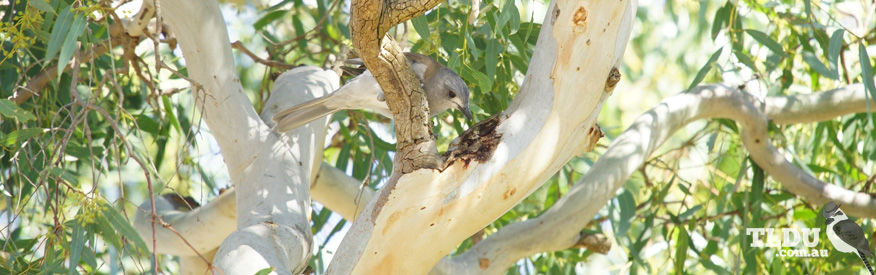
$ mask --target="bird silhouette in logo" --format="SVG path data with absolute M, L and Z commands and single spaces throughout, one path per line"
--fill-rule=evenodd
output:
M 868 259 L 873 256 L 869 247 L 868 242 L 861 227 L 853 221 L 849 219 L 836 203 L 830 202 L 823 207 L 822 214 L 826 221 L 826 230 L 828 238 L 834 247 L 839 251 L 847 253 L 856 253 L 864 263 L 871 275 L 874 275 L 874 271 Z

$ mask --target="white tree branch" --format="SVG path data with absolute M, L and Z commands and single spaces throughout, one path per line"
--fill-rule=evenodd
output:
M 863 84 L 858 83 L 842 87 L 827 91 L 808 94 L 800 94 L 792 96 L 786 96 L 769 97 L 765 102 L 765 108 L 764 112 L 769 119 L 778 124 L 808 123 L 832 119 L 842 115 L 865 112 L 867 107 L 866 96 L 865 90 Z M 876 106 L 871 99 L 870 106 L 876 110 Z
M 778 123 L 812 122 L 861 111 L 865 108 L 865 92 L 862 85 L 853 85 L 825 92 L 784 97 L 770 97 L 761 105 L 752 96 L 726 85 L 697 86 L 693 91 L 668 98 L 641 116 L 613 142 L 604 154 L 564 197 L 539 217 L 508 225 L 475 245 L 463 254 L 445 257 L 431 272 L 435 274 L 499 274 L 520 258 L 541 252 L 565 249 L 579 243 L 579 234 L 582 229 L 650 155 L 676 130 L 695 120 L 710 118 L 730 118 L 743 125 L 742 138 L 752 157 L 764 170 L 792 192 L 820 205 L 829 201 L 838 202 L 849 214 L 867 217 L 876 217 L 876 201 L 869 195 L 850 191 L 838 186 L 823 183 L 790 163 L 770 144 L 766 131 L 767 114 Z
M 365 209 L 348 232 L 328 269 L 328 274 L 421 274 L 427 272 L 462 241 L 496 219 L 542 184 L 573 156 L 589 149 L 602 134 L 594 124 L 603 100 L 615 83 L 608 81 L 611 70 L 618 66 L 629 38 L 636 5 L 629 1 L 554 1 L 545 19 L 524 83 L 509 110 L 476 125 L 460 138 L 444 171 L 421 169 L 401 176 L 395 185 L 387 185 Z
M 355 220 L 355 216 L 365 208 L 367 203 L 376 195 L 376 191 L 367 186 L 360 189 L 361 182 L 347 175 L 342 171 L 330 165 L 323 163 L 318 173 L 310 190 L 313 199 L 319 202 L 341 216 L 350 221 Z
M 176 208 L 172 202 L 163 197 L 156 197 L 156 209 L 163 221 L 167 223 L 168 227 L 159 226 L 155 232 L 158 243 L 157 253 L 182 256 L 181 265 L 187 270 L 203 273 L 207 266 L 197 254 L 200 253 L 211 260 L 221 242 L 235 230 L 237 214 L 236 189 L 231 189 L 208 203 L 191 211 Z M 312 198 L 351 221 L 357 210 L 363 209 L 365 204 L 373 197 L 375 192 L 367 187 L 360 192 L 359 187 L 362 183 L 347 175 L 342 171 L 322 162 L 310 185 Z M 300 85 L 306 84 L 306 75 L 283 74 L 275 83 L 271 96 L 261 117 L 269 124 L 273 124 L 271 118 L 276 111 L 292 106 L 301 101 Z M 151 206 L 148 201 L 142 204 L 135 217 L 134 226 L 144 239 L 151 239 Z M 355 202 L 358 195 L 360 197 L 358 207 Z M 295 146 L 289 138 L 290 147 Z M 322 122 L 324 126 L 327 119 Z M 171 229 L 177 230 L 175 234 Z
M 179 236 L 168 228 L 160 225 L 156 227 L 157 253 L 181 256 L 197 257 L 198 252 L 202 254 L 217 248 L 224 239 L 236 229 L 236 209 L 235 194 L 232 190 L 221 195 L 207 204 L 189 211 L 181 211 L 170 201 L 163 196 L 155 196 L 156 210 L 160 218 L 170 227 L 177 232 Z M 134 226 L 143 239 L 151 241 L 152 234 L 151 219 L 151 204 L 147 201 L 140 205 L 135 215 Z M 190 247 L 182 240 L 184 239 L 192 246 Z
M 188 70 L 189 76 L 203 87 L 204 91 L 194 91 L 197 103 L 222 152 L 229 174 L 237 192 L 237 227 L 220 246 L 214 258 L 214 266 L 228 274 L 251 274 L 264 268 L 274 267 L 276 272 L 283 274 L 300 272 L 307 266 L 312 238 L 308 217 L 311 211 L 309 189 L 314 164 L 319 163 L 324 135 L 325 121 L 315 122 L 284 135 L 279 134 L 269 128 L 257 114 L 245 94 L 236 73 L 225 22 L 215 1 L 162 0 L 158 6 L 159 12 L 178 38 Z M 298 102 L 323 95 L 337 88 L 339 79 L 333 72 L 305 66 L 288 72 L 275 81 L 275 86 L 286 85 L 299 88 Z
M 236 189 L 231 189 L 204 205 L 189 211 L 177 209 L 172 202 L 161 196 L 156 197 L 156 209 L 160 217 L 169 227 L 158 227 L 156 231 L 156 238 L 158 242 L 158 253 L 179 256 L 187 256 L 198 258 L 196 251 L 204 255 L 210 251 L 215 250 L 228 235 L 235 230 L 236 224 L 237 210 L 235 198 L 237 193 Z M 358 187 L 361 182 L 345 174 L 340 170 L 330 165 L 322 163 L 311 187 L 312 198 L 348 220 L 353 220 L 356 209 L 362 210 L 367 202 L 375 195 L 375 191 L 368 188 L 364 189 L 360 195 Z M 134 226 L 143 239 L 151 239 L 151 206 L 147 200 L 140 205 L 134 220 Z M 354 202 L 357 196 L 361 197 L 358 207 Z M 188 246 L 183 239 L 189 242 L 193 247 Z M 175 229 L 179 235 L 169 229 Z

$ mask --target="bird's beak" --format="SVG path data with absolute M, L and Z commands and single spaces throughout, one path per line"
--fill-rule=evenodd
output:
M 469 119 L 467 120 L 473 121 L 473 116 L 468 107 L 467 106 L 465 107 L 461 107 L 457 108 Z

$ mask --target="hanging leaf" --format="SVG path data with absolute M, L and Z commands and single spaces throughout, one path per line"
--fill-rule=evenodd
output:
M 57 76 L 60 78 L 64 71 L 64 68 L 70 60 L 75 50 L 78 46 L 76 43 L 86 27 L 87 19 L 84 15 L 74 15 L 74 19 L 70 30 L 67 34 L 60 52 L 57 67 Z
M 723 46 L 713 53 L 706 63 L 699 71 L 692 82 L 689 86 L 687 90 L 690 90 L 701 82 L 705 77 L 708 72 L 711 71 L 713 65 L 716 61 L 722 52 L 723 50 Z
M 784 51 L 782 46 L 766 34 L 762 32 L 755 30 L 751 29 L 747 29 L 746 32 L 753 38 L 762 45 L 770 49 L 774 53 L 781 56 L 785 57 L 788 55 Z
M 689 236 L 686 229 L 683 225 L 680 225 L 675 228 L 680 231 L 679 232 L 676 238 L 676 248 L 674 262 L 674 266 L 676 271 L 680 271 L 684 270 L 684 263 L 686 259 L 687 255 L 687 251 L 689 247 Z
M 275 10 L 266 14 L 260 18 L 253 24 L 253 28 L 256 30 L 261 30 L 267 25 L 278 19 L 283 17 L 283 15 L 287 14 L 288 10 Z
M 27 4 L 39 10 L 50 13 L 55 14 L 57 14 L 55 10 L 49 4 L 49 3 L 44 0 L 28 0 Z
M 809 52 L 803 52 L 803 60 L 814 70 L 819 74 L 825 77 L 833 79 L 839 79 L 835 72 L 827 68 L 816 56 Z
M 866 50 L 866 48 L 863 44 L 859 42 L 858 46 L 859 50 L 859 57 L 862 68 L 862 77 L 864 85 L 866 92 L 869 96 L 866 101 L 867 103 L 867 108 L 868 114 L 870 111 L 870 102 L 872 98 L 876 98 L 876 85 L 874 85 L 874 79 L 873 68 L 870 62 L 870 59 Z M 872 116 L 868 116 L 869 119 Z M 872 120 L 871 123 L 872 126 Z
M 46 54 L 44 58 L 44 62 L 49 62 L 56 56 L 70 29 L 71 24 L 73 20 L 73 15 L 70 11 L 70 7 L 66 6 L 60 13 L 53 26 L 49 41 L 47 47 Z
M 131 225 L 115 208 L 108 204 L 102 204 L 101 209 L 102 213 L 117 231 L 124 237 L 132 241 L 137 249 L 143 251 L 148 251 L 147 247 L 145 242 Z
M 712 25 L 711 32 L 711 37 L 713 41 L 716 39 L 718 34 L 723 27 L 727 24 L 730 14 L 730 7 L 731 3 L 728 1 L 727 3 L 716 11 Z
M 77 219 L 72 221 L 72 228 L 73 230 L 71 236 L 70 254 L 68 274 L 79 274 L 77 267 L 81 257 L 84 244 L 86 239 L 86 235 L 80 220 Z
M 494 79 L 498 65 L 498 58 L 500 49 L 500 45 L 496 39 L 490 39 L 487 43 L 486 53 L 485 57 L 485 61 L 487 76 L 490 79 Z
M 430 31 L 428 26 L 428 22 L 425 16 L 417 16 L 411 20 L 411 22 L 415 30 L 422 39 L 427 40 L 430 36 Z
M 829 45 L 828 56 L 828 60 L 831 67 L 830 67 L 833 72 L 838 75 L 838 65 L 839 55 L 841 54 L 841 50 L 843 42 L 843 38 L 844 30 L 842 29 L 837 29 L 831 36 Z

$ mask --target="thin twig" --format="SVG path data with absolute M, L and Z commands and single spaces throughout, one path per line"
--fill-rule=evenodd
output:
M 296 67 L 296 66 L 277 61 L 271 60 L 267 60 L 259 57 L 250 51 L 239 41 L 236 41 L 231 44 L 231 48 L 237 49 L 245 54 L 251 58 L 252 60 L 270 67 L 277 68 L 283 70 L 288 70 Z

